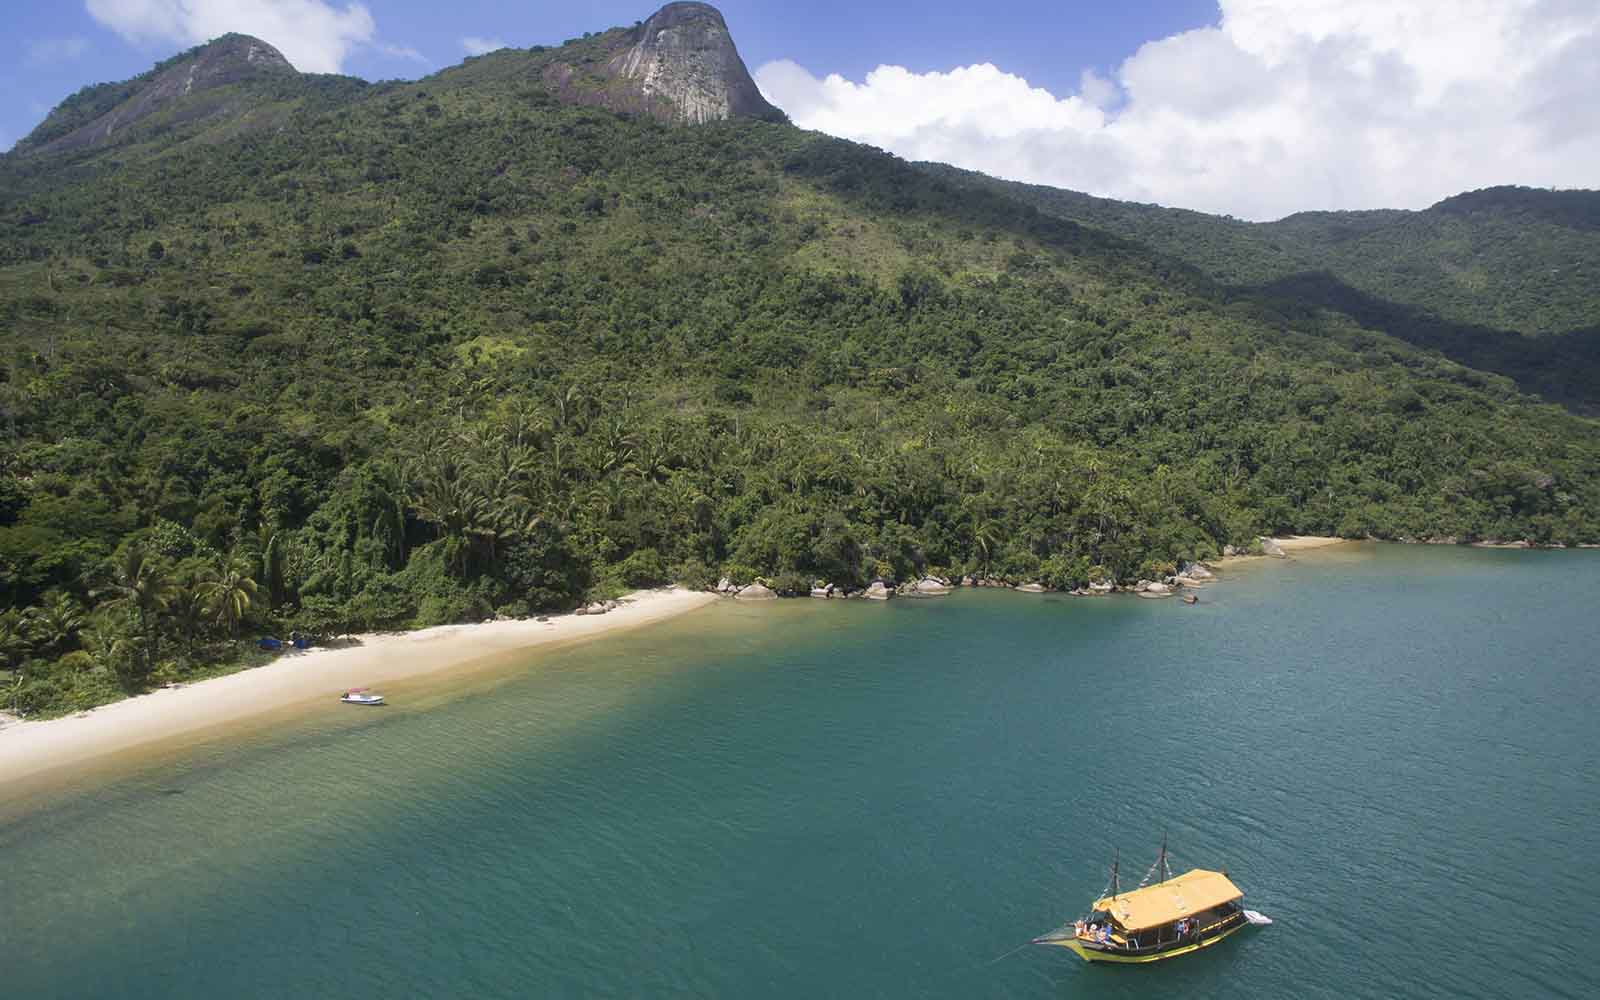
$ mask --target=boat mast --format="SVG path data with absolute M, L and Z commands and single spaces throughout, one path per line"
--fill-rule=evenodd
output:
M 1160 876 L 1157 882 L 1162 882 L 1170 880 L 1171 876 L 1168 861 L 1167 836 L 1167 832 L 1164 830 L 1163 840 L 1157 865 L 1157 869 Z
M 1115 851 L 1113 866 L 1111 870 L 1111 896 L 1114 901 L 1119 893 L 1119 883 L 1120 847 Z

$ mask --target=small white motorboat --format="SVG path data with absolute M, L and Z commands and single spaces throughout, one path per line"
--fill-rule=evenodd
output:
M 342 703 L 374 706 L 384 704 L 384 697 L 380 694 L 371 692 L 364 688 L 348 689 L 340 698 Z

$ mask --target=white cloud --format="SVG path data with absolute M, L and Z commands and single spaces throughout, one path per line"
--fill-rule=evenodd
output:
M 297 69 L 307 72 L 338 72 L 352 49 L 374 42 L 377 26 L 367 6 L 355 1 L 341 5 L 323 0 L 86 0 L 87 10 L 94 19 L 132 42 L 169 41 L 188 45 L 203 42 L 232 31 L 253 35 L 278 48 Z
M 56 39 L 41 39 L 28 42 L 24 59 L 25 65 L 31 68 L 35 68 L 73 61 L 81 57 L 89 49 L 89 42 L 84 38 L 76 36 Z
M 883 65 L 857 84 L 834 74 L 820 80 L 789 60 L 766 64 L 755 74 L 762 91 L 800 125 L 878 145 L 908 158 L 940 160 L 1013 179 L 1261 219 L 1313 208 L 1421 207 L 1458 191 L 1505 183 L 1566 187 L 1600 187 L 1600 5 L 1583 0 L 1221 0 L 1220 24 L 1145 43 L 1107 79 L 1085 69 L 1076 95 L 1055 96 L 989 64 L 923 74 Z
M 506 43 L 497 38 L 488 38 L 477 36 L 469 36 L 459 39 L 463 48 L 470 56 L 480 56 L 501 49 L 509 47 Z
M 391 57 L 424 64 L 429 64 L 430 60 L 414 47 L 384 43 L 375 43 L 374 48 L 383 54 Z

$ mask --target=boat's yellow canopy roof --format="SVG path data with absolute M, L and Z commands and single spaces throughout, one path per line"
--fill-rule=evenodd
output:
M 1194 869 L 1159 884 L 1096 900 L 1094 910 L 1107 912 L 1127 931 L 1134 932 L 1170 923 L 1211 907 L 1241 898 L 1243 894 L 1222 872 Z

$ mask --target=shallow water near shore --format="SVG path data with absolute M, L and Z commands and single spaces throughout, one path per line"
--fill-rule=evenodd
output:
M 391 709 L 329 711 L 166 753 L 122 774 L 96 774 L 42 806 L 0 814 L 0 949 L 6 995 L 110 997 L 524 995 L 1001 997 L 1112 996 L 1593 996 L 1600 988 L 1583 946 L 1600 934 L 1600 872 L 1591 859 L 1600 812 L 1596 794 L 1600 554 L 1353 546 L 1233 570 L 1197 604 L 973 592 L 927 601 L 725 603 L 646 630 L 558 651 L 450 684 L 407 684 Z M 1140 969 L 1090 967 L 1063 950 L 1016 947 L 1083 911 L 1119 845 L 1127 886 L 1150 865 L 1165 829 L 1178 867 L 1225 867 L 1275 926 L 1249 930 L 1199 955 Z

